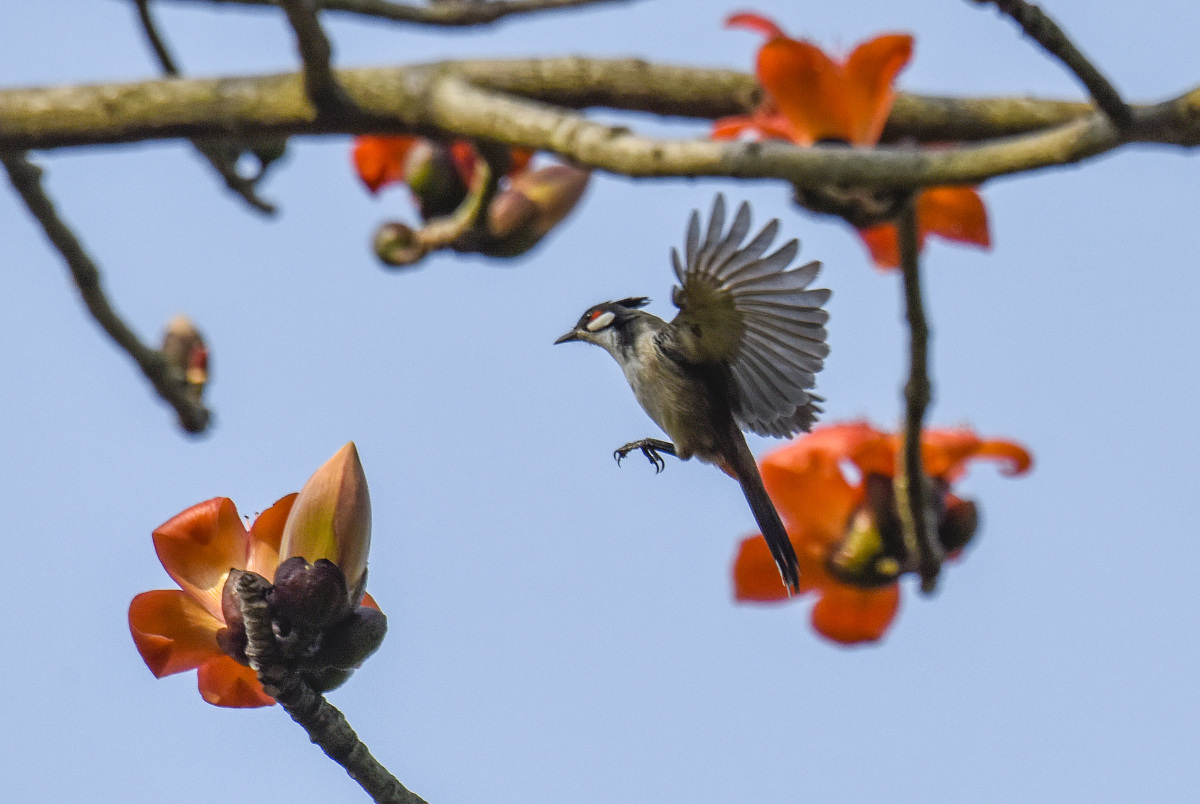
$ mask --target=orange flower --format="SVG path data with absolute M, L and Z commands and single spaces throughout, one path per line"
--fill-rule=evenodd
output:
M 898 528 L 891 502 L 891 483 L 902 436 L 880 432 L 863 421 L 822 427 L 765 456 L 760 465 L 764 483 L 786 526 L 801 563 L 801 592 L 814 591 L 818 598 L 812 610 L 813 627 L 825 637 L 845 645 L 879 640 L 893 619 L 899 604 L 898 576 L 903 570 L 896 558 Z M 922 454 L 926 472 L 934 481 L 940 540 L 951 554 L 956 553 L 974 532 L 975 507 L 949 492 L 950 484 L 960 478 L 971 460 L 990 459 L 1001 461 L 1003 474 L 1020 475 L 1031 468 L 1031 455 L 1019 444 L 1003 440 L 982 440 L 968 429 L 933 429 L 923 433 Z M 733 567 L 735 598 L 740 602 L 773 603 L 789 600 L 764 540 L 758 534 L 741 542 Z M 860 474 L 852 484 L 841 468 L 848 461 Z
M 357 173 L 371 193 L 377 193 L 388 184 L 404 182 L 405 178 L 405 166 L 408 154 L 421 138 L 408 135 L 382 136 L 376 135 L 365 135 L 354 138 L 353 159 Z
M 357 174 L 371 193 L 377 193 L 389 184 L 410 182 L 412 170 L 421 166 L 409 163 L 410 157 L 419 146 L 432 149 L 434 144 L 431 140 L 410 135 L 363 135 L 355 138 L 352 156 Z M 450 163 L 456 172 L 464 187 L 469 187 L 475 175 L 477 155 L 472 145 L 466 140 L 454 140 L 447 149 Z M 513 147 L 510 151 L 510 166 L 506 175 L 513 176 L 526 169 L 533 156 L 533 150 Z
M 226 625 L 221 606 L 222 591 L 231 568 L 249 570 L 270 578 L 279 562 L 278 551 L 284 523 L 297 494 L 287 495 L 261 514 L 247 532 L 231 499 L 218 497 L 184 510 L 154 531 L 153 538 L 159 560 L 180 589 L 145 592 L 134 597 L 129 610 L 130 632 L 143 659 L 156 678 L 198 668 L 200 693 L 208 703 L 230 707 L 253 707 L 274 704 L 274 700 L 266 695 L 252 670 L 232 659 L 217 643 L 217 632 Z
M 769 97 L 764 105 L 749 115 L 721 119 L 714 123 L 714 139 L 732 139 L 747 133 L 762 138 L 787 140 L 804 147 L 823 142 L 839 142 L 858 147 L 872 147 L 878 142 L 895 98 L 894 79 L 912 58 L 913 38 L 906 34 L 885 34 L 858 45 L 843 62 L 832 58 L 812 43 L 787 37 L 773 21 L 753 13 L 737 13 L 726 19 L 726 26 L 746 28 L 763 34 L 768 39 L 756 56 L 756 76 Z M 923 191 L 918 200 L 918 225 L 921 244 L 929 234 L 986 247 L 991 246 L 985 208 L 975 189 L 967 187 L 940 187 Z M 899 264 L 895 224 L 887 223 L 860 231 L 878 268 L 896 268 Z
M 348 488 L 343 478 L 362 471 L 351 443 L 319 470 L 305 487 L 299 507 L 296 493 L 285 496 L 257 517 L 248 531 L 231 499 L 218 497 L 188 508 L 153 531 L 153 540 L 159 560 L 180 589 L 150 591 L 135 596 L 129 608 L 129 624 L 135 646 L 156 678 L 197 669 L 199 690 L 205 701 L 218 706 L 241 708 L 265 706 L 275 703 L 264 691 L 253 670 L 226 652 L 228 628 L 222 605 L 224 589 L 231 570 L 246 570 L 271 578 L 282 561 L 281 547 L 286 525 L 313 534 L 306 539 L 292 536 L 295 547 L 284 546 L 284 552 L 316 558 L 334 556 L 343 562 L 354 583 L 365 575 L 366 547 L 369 543 L 369 502 L 365 502 L 365 483 Z M 329 533 L 352 531 L 349 546 L 319 538 L 321 514 L 328 522 Z M 320 507 L 320 502 L 343 497 L 351 498 L 340 521 Z M 339 489 L 318 489 L 322 496 L 315 505 L 306 503 L 310 487 L 332 477 Z M 362 595 L 362 605 L 379 609 L 369 595 Z M 292 517 L 293 510 L 306 515 Z M 362 525 L 365 505 L 365 534 Z M 316 508 L 318 516 L 308 514 Z

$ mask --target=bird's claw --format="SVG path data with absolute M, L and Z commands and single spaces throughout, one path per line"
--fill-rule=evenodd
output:
M 647 443 L 635 442 L 614 450 L 614 457 L 619 467 L 622 461 L 629 453 L 635 449 L 639 450 L 655 468 L 656 475 L 665 469 L 665 461 L 660 453 L 660 448 L 653 444 Z

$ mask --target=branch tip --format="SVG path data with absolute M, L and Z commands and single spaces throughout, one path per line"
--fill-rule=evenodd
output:
M 12 185 L 44 232 L 47 238 L 64 260 L 89 313 L 119 347 L 133 359 L 159 396 L 176 410 L 181 428 L 196 435 L 205 431 L 210 421 L 210 411 L 192 397 L 194 392 L 180 372 L 174 370 L 161 351 L 147 347 L 118 315 L 104 293 L 100 271 L 75 234 L 58 214 L 53 202 L 42 187 L 42 169 L 30 162 L 25 153 L 0 152 L 0 157 Z

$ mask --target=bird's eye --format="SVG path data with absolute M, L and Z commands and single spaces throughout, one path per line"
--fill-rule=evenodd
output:
M 591 332 L 596 332 L 608 326 L 614 320 L 615 316 L 611 311 L 602 310 L 598 310 L 590 314 L 586 329 Z

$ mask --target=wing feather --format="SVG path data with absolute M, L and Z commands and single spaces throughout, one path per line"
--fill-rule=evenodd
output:
M 672 266 L 680 283 L 672 295 L 680 311 L 672 323 L 674 345 L 683 359 L 698 363 L 718 363 L 727 367 L 732 380 L 731 405 L 739 426 L 762 435 L 787 436 L 809 428 L 817 417 L 820 398 L 811 393 L 829 350 L 826 339 L 828 289 L 808 289 L 822 267 L 815 261 L 787 270 L 799 252 L 799 242 L 792 239 L 771 254 L 767 253 L 779 230 L 778 220 L 772 220 L 743 247 L 752 223 L 749 204 L 740 204 L 727 233 L 723 232 L 727 214 L 724 198 L 719 194 L 714 201 L 707 227 L 703 229 L 698 211 L 692 212 L 686 232 L 683 257 L 672 249 Z

